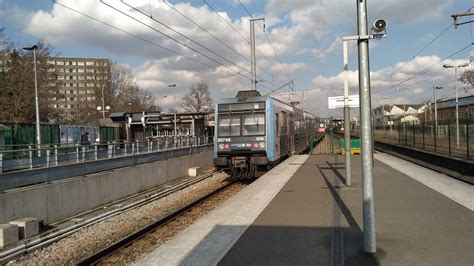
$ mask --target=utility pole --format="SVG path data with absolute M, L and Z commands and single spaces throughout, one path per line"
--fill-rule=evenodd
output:
M 375 223 L 374 203 L 373 182 L 373 159 L 372 154 L 373 150 L 372 135 L 371 131 L 372 127 L 371 114 L 370 70 L 369 65 L 368 39 L 358 39 L 359 61 L 359 83 L 360 105 L 361 127 L 361 146 L 363 189 L 363 248 L 366 253 L 376 253 Z M 367 14 L 367 9 L 366 0 L 356 0 L 357 9 L 358 31 L 358 35 L 368 35 Z
M 435 120 L 435 139 L 436 141 L 438 130 L 438 125 L 437 108 L 437 97 L 436 90 L 443 89 L 443 87 L 435 87 L 437 86 L 433 87 L 434 101 L 434 106 L 435 112 L 434 116 Z
M 350 146 L 351 142 L 350 137 L 350 111 L 348 99 L 349 97 L 349 93 L 348 70 L 348 45 L 346 40 L 343 40 L 343 54 L 344 76 L 344 124 L 345 154 L 345 167 L 346 171 L 345 172 L 346 176 L 345 177 L 346 185 L 349 186 L 351 185 L 351 171 Z
M 443 67 L 446 68 L 454 68 L 455 76 L 454 83 L 455 81 L 455 92 L 456 112 L 456 116 L 455 114 L 456 120 L 456 141 L 457 149 L 459 149 L 459 111 L 458 96 L 457 77 L 458 68 L 462 67 L 466 67 L 471 63 L 468 63 L 470 62 L 458 65 L 456 65 L 444 64 Z
M 255 43 L 255 26 L 254 28 L 255 21 L 262 20 L 264 21 L 264 18 L 259 18 L 257 19 L 250 19 L 250 34 L 251 56 L 251 60 L 252 84 L 252 90 L 257 90 L 256 86 L 257 82 L 256 77 L 256 62 Z

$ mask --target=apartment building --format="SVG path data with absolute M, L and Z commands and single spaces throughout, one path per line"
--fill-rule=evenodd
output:
M 95 113 L 98 100 L 101 99 L 102 90 L 107 88 L 110 83 L 110 63 L 108 59 L 96 58 L 83 58 L 61 57 L 49 57 L 46 62 L 47 71 L 53 73 L 52 78 L 47 84 L 48 96 L 48 106 L 56 110 L 64 118 L 70 118 L 75 115 L 87 113 Z

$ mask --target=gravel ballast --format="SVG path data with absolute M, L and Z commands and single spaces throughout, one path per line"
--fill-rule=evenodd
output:
M 221 173 L 216 173 L 211 177 L 175 193 L 142 206 L 125 212 L 98 223 L 82 229 L 75 233 L 53 244 L 22 256 L 9 263 L 11 265 L 43 265 L 72 264 L 100 249 L 115 242 L 173 211 L 188 204 L 198 198 L 220 187 L 229 182 L 228 175 Z M 172 230 L 167 230 L 163 235 L 173 235 Z M 124 260 L 115 262 L 123 264 Z

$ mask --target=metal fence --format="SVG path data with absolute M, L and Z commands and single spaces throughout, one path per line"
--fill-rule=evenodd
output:
M 213 139 L 206 137 L 198 137 L 185 135 L 183 136 L 161 136 L 152 138 L 129 141 L 125 141 L 100 143 L 89 145 L 43 145 L 39 150 L 34 144 L 28 145 L 20 145 L 10 150 L 4 150 L 0 151 L 0 173 L 28 169 L 50 167 L 54 166 L 72 164 L 103 159 L 108 159 L 139 154 L 183 148 L 211 144 Z
M 434 122 L 421 122 L 417 123 L 413 121 L 411 122 L 400 123 L 391 127 L 377 127 L 375 130 L 375 139 L 381 141 L 434 152 L 451 156 L 471 160 L 473 159 L 474 139 L 474 119 L 460 119 L 457 127 L 455 119 L 449 119 L 438 122 L 437 130 Z

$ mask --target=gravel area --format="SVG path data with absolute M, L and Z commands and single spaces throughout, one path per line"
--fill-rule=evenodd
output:
M 130 264 L 137 261 L 145 256 L 173 237 L 196 221 L 201 217 L 205 215 L 217 207 L 222 203 L 246 187 L 244 183 L 237 182 L 192 209 L 174 220 L 163 226 L 158 228 L 153 232 L 146 235 L 137 241 L 126 247 L 119 250 L 108 258 L 103 260 L 98 264 L 103 265 Z
M 135 209 L 130 210 L 106 220 L 82 229 L 68 237 L 46 247 L 20 257 L 8 264 L 11 265 L 58 265 L 71 264 L 93 253 L 93 252 L 113 243 L 147 225 L 153 221 L 162 217 L 176 209 L 182 207 L 203 195 L 212 191 L 229 181 L 227 175 L 223 173 L 216 173 L 211 177 L 191 186 L 166 197 L 155 201 Z M 121 260 L 120 264 L 124 264 Z

